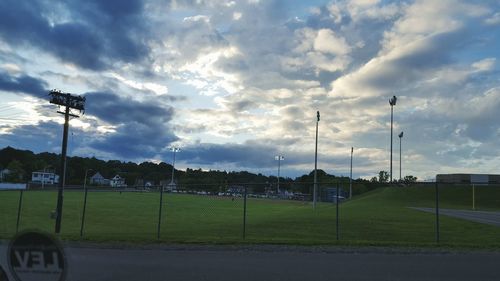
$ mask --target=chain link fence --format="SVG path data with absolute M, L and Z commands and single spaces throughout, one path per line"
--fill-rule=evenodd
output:
M 242 243 L 330 244 L 334 243 L 381 245 L 387 244 L 418 245 L 457 245 L 485 247 L 500 247 L 500 185 L 484 185 L 429 183 L 384 186 L 367 182 L 352 182 L 353 198 L 349 198 L 351 189 L 348 181 L 319 182 L 316 203 L 313 198 L 313 183 L 284 182 L 279 185 L 246 183 L 218 185 L 190 184 L 179 185 L 173 190 L 163 190 L 157 186 L 134 188 L 106 189 L 93 187 L 86 189 L 65 189 L 61 237 L 72 240 L 111 241 L 162 241 L 172 243 Z M 57 189 L 0 191 L 0 237 L 9 238 L 17 232 L 28 229 L 36 229 L 48 232 L 54 232 Z

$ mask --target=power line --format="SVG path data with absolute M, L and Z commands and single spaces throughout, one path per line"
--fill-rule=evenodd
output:
M 0 114 L 15 114 L 16 112 L 14 111 L 15 112 L 11 111 L 14 110 L 12 109 L 17 110 L 16 108 L 12 108 L 10 109 L 4 110 L 0 110 Z M 18 112 L 22 112 L 18 110 L 17 112 Z
M 15 118 L 21 116 L 23 116 L 21 115 L 25 112 L 21 112 L 15 113 L 15 112 L 4 114 L 0 112 L 0 116 L 5 118 L 9 118 L 13 117 Z
M 10 108 L 15 108 L 15 105 L 7 104 L 9 105 L 6 105 L 0 106 L 0 110 L 2 110 Z
M 35 119 L 29 119 L 13 118 L 6 118 L 0 117 L 0 120 L 7 121 L 35 121 Z

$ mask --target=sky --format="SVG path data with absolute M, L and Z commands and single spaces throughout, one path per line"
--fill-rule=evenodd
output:
M 171 146 L 182 148 L 176 155 L 176 169 L 195 168 L 232 171 L 244 170 L 269 175 L 277 174 L 276 155 L 282 155 L 281 176 L 296 177 L 314 170 L 316 111 L 322 115 L 318 124 L 318 168 L 335 175 L 349 175 L 351 146 L 353 150 L 353 177 L 370 178 L 390 169 L 390 98 L 395 94 L 393 148 L 393 178 L 399 179 L 399 149 L 401 140 L 402 176 L 412 175 L 421 180 L 432 179 L 439 173 L 500 173 L 500 66 L 500 1 L 417 0 L 412 1 L 356 0 L 335 1 L 263 0 L 91 0 L 85 1 L 1 0 L 0 8 L 0 146 L 61 153 L 63 115 L 57 113 L 58 107 L 49 103 L 49 90 L 56 89 L 86 98 L 85 114 L 70 121 L 69 155 L 100 158 L 106 160 L 172 162 Z

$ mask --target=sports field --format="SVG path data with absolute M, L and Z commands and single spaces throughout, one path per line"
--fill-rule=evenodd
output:
M 336 239 L 336 206 L 331 203 L 318 203 L 316 210 L 307 202 L 247 198 L 246 236 L 243 240 L 243 198 L 238 198 L 164 193 L 160 241 L 170 243 L 174 242 L 191 243 L 269 243 L 292 244 L 353 244 L 430 246 L 435 244 L 435 214 L 417 211 L 408 207 L 434 207 L 434 187 L 413 188 L 389 187 L 366 193 L 340 205 L 339 210 L 339 243 Z M 159 192 L 89 192 L 83 240 L 95 241 L 126 241 L 142 243 L 157 241 L 157 230 L 159 214 Z M 464 247 L 500 248 L 500 227 L 440 216 L 441 245 Z M 19 229 L 38 229 L 53 233 L 54 220 L 50 218 L 51 211 L 55 208 L 57 192 L 53 191 L 24 191 Z M 65 196 L 61 238 L 79 241 L 83 201 L 83 191 L 66 191 Z M 0 237 L 8 238 L 16 232 L 16 221 L 20 191 L 1 191 L 0 196 Z M 471 209 L 470 188 L 451 187 L 440 189 L 440 206 L 444 208 Z M 477 208 L 481 210 L 500 210 L 500 188 L 487 187 L 476 191 Z

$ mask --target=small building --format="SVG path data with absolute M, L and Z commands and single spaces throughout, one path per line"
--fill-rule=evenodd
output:
M 226 192 L 232 194 L 241 194 L 245 193 L 245 186 L 234 185 L 230 185 L 232 186 L 229 186 Z
M 98 172 L 97 173 L 93 175 L 90 179 L 90 184 L 97 185 L 109 185 L 111 181 L 105 178 Z
M 169 191 L 175 191 L 177 190 L 177 186 L 175 182 L 173 181 L 171 181 L 171 183 L 170 181 L 166 187 L 166 190 Z
M 475 183 L 492 184 L 500 184 L 500 175 L 488 174 L 472 174 L 459 173 L 455 174 L 440 174 L 436 175 L 436 180 L 438 183 L 469 184 Z
M 44 171 L 34 171 L 36 172 L 32 172 L 32 177 L 31 181 L 34 183 L 51 184 L 55 184 L 59 183 L 59 176 L 52 172 Z
M 168 192 L 177 191 L 177 184 L 176 186 L 175 182 L 171 182 L 170 180 L 160 180 L 159 185 L 163 190 Z
M 125 181 L 126 180 L 118 175 L 116 175 L 111 179 L 110 180 L 110 186 L 113 187 L 126 187 Z
M 9 175 L 11 173 L 9 169 L 1 169 L 0 172 L 0 181 L 4 181 L 7 175 Z

